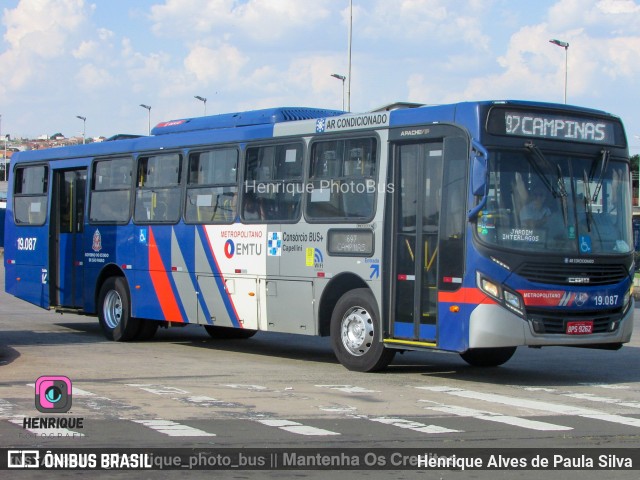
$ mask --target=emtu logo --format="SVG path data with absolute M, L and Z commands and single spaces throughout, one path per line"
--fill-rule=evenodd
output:
M 224 250 L 225 256 L 229 259 L 230 259 L 234 256 L 235 250 L 235 246 L 234 242 L 230 239 L 228 240 L 227 240 L 224 246 Z
M 70 379 L 64 376 L 42 376 L 37 379 L 35 386 L 35 405 L 38 411 L 45 413 L 64 413 L 70 410 L 72 402 L 72 384 Z

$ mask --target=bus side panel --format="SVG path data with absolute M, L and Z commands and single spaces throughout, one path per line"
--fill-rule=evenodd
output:
M 212 323 L 218 326 L 230 326 L 238 328 L 258 329 L 258 297 L 259 293 L 258 277 L 266 275 L 266 225 L 245 227 L 233 225 L 210 225 L 197 227 L 195 270 L 197 274 L 196 282 L 198 291 L 198 322 L 203 324 Z
M 100 286 L 98 282 L 104 272 L 105 268 L 111 269 L 119 274 L 125 273 L 132 298 L 134 288 L 132 280 L 133 276 L 130 269 L 132 254 L 128 253 L 132 248 L 132 227 L 126 225 L 122 226 L 100 225 L 86 225 L 82 244 L 83 248 L 81 255 L 84 267 L 83 298 L 83 309 L 85 313 L 95 313 L 98 307 L 96 302 Z
M 504 280 L 504 275 L 493 262 L 479 255 L 471 240 L 466 242 L 466 268 L 461 288 L 452 292 L 440 292 L 438 297 L 439 303 L 438 348 L 449 351 L 464 352 L 470 347 L 470 338 L 471 320 L 479 305 L 496 305 L 495 301 L 479 290 L 476 284 L 476 271 L 490 272 L 491 278 L 495 278 L 500 281 Z M 466 233 L 468 239 L 473 235 L 472 226 L 468 224 Z
M 7 292 L 17 297 L 46 309 L 50 306 L 48 268 L 48 225 L 32 227 L 17 227 L 13 220 L 13 211 L 8 202 L 7 209 L 5 253 L 5 288 Z
M 132 290 L 132 315 L 137 317 L 181 323 L 188 322 L 188 318 L 180 301 L 175 281 L 172 275 L 172 259 L 171 255 L 173 228 L 169 226 L 133 226 L 131 252 L 135 252 L 135 258 L 129 258 L 135 272 Z
M 461 352 L 466 350 L 468 345 L 468 341 L 469 319 L 476 305 L 467 303 L 466 289 L 462 288 L 456 292 L 440 292 L 438 298 L 438 319 L 439 317 L 437 345 L 439 349 L 450 351 Z M 460 310 L 454 312 L 451 311 L 452 308 Z

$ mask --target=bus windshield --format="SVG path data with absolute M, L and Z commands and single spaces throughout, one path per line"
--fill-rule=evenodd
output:
M 543 252 L 552 251 L 564 254 L 580 255 L 627 254 L 633 249 L 631 225 L 631 199 L 628 162 L 609 158 L 609 152 L 604 150 L 594 156 L 582 156 L 542 152 L 532 145 L 526 150 L 493 150 L 490 154 L 490 180 L 488 200 L 486 206 L 477 218 L 477 234 L 482 242 L 497 247 L 524 252 Z

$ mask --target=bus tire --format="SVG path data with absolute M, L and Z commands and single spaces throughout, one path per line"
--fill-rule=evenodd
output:
M 152 339 L 155 335 L 161 322 L 153 320 L 145 319 L 140 320 L 141 325 L 139 331 L 135 336 L 134 340 L 139 341 L 146 341 Z
M 229 327 L 225 327 L 210 325 L 205 325 L 205 329 L 210 336 L 215 339 L 247 339 L 252 337 L 256 334 L 256 330 L 240 328 Z
M 497 367 L 507 362 L 512 357 L 515 352 L 517 347 L 501 347 L 499 348 L 484 348 L 470 349 L 460 355 L 468 364 L 477 367 Z
M 140 320 L 131 317 L 130 298 L 125 279 L 122 277 L 108 277 L 101 287 L 98 302 L 98 312 L 99 322 L 106 338 L 115 341 L 129 341 L 134 339 L 140 330 L 141 326 Z
M 374 296 L 368 288 L 349 290 L 337 302 L 333 310 L 330 327 L 330 333 L 333 350 L 336 357 L 343 366 L 352 371 L 371 372 L 382 370 L 390 363 L 395 355 L 395 350 L 385 348 L 384 344 L 379 339 L 379 330 L 380 326 L 378 308 Z

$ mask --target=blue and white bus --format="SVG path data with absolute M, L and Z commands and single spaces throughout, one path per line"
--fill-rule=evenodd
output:
M 155 126 L 150 136 L 38 151 L 19 152 L 12 156 L 6 221 L 5 264 L 7 292 L 44 308 L 96 315 L 107 338 L 118 341 L 151 339 L 159 326 L 200 324 L 215 338 L 248 338 L 258 330 L 330 337 L 336 357 L 348 369 L 371 372 L 386 367 L 397 351 L 433 349 L 459 353 L 472 366 L 497 366 L 507 361 L 518 347 L 566 346 L 617 349 L 631 339 L 633 318 L 633 242 L 628 147 L 621 119 L 604 112 L 571 106 L 519 101 L 484 101 L 412 108 L 387 108 L 360 114 L 308 108 L 278 108 L 168 121 Z

